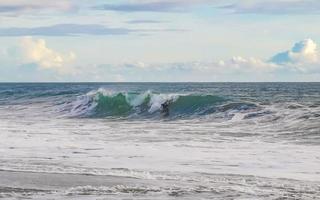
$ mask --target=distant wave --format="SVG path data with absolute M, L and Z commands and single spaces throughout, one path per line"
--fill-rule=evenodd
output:
M 13 90 L 8 90 L 0 91 L 0 101 L 3 100 L 10 100 L 14 102 L 14 101 L 18 100 L 22 100 L 26 101 L 39 98 L 47 98 L 63 96 L 70 95 L 74 95 L 78 93 L 80 91 L 64 90 L 43 90 L 45 91 L 39 90 L 34 90 L 36 91 L 31 90 L 27 90 L 23 88 L 19 89 Z

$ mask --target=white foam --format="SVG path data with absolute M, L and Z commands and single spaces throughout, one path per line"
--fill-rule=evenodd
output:
M 167 101 L 169 101 L 173 102 L 177 100 L 179 96 L 178 94 L 153 94 L 150 101 L 150 107 L 149 112 L 152 113 L 153 113 L 161 109 L 161 105 Z

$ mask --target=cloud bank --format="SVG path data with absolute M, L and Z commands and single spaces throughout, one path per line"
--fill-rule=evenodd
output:
M 58 80 L 69 81 L 227 81 L 260 81 L 299 80 L 303 81 L 307 80 L 311 80 L 315 81 L 320 80 L 320 53 L 315 42 L 309 38 L 295 43 L 291 49 L 277 53 L 269 59 L 262 59 L 253 57 L 247 58 L 239 56 L 235 56 L 229 59 L 206 62 L 201 61 L 193 62 L 159 63 L 145 63 L 140 61 L 114 64 L 93 63 L 88 65 L 83 65 L 76 62 L 74 52 L 62 52 L 49 48 L 45 40 L 41 39 L 35 39 L 31 37 L 25 37 L 21 40 L 20 49 L 22 53 L 21 66 L 25 66 L 29 64 L 35 64 L 40 70 L 33 72 L 36 73 L 54 72 L 55 76 Z
M 209 62 L 201 62 L 177 63 L 155 64 L 147 64 L 142 62 L 138 62 L 129 64 L 127 63 L 116 67 L 114 72 L 125 74 L 126 71 L 138 71 L 142 74 L 142 72 L 155 73 L 171 74 L 172 73 L 180 75 L 193 74 L 197 74 L 201 77 L 208 77 L 208 73 L 214 76 L 223 76 L 228 75 L 236 77 L 245 77 L 249 75 L 250 79 L 256 78 L 251 76 L 269 77 L 267 76 L 273 77 L 284 73 L 289 75 L 287 76 L 299 76 L 303 75 L 318 76 L 320 79 L 320 53 L 317 48 L 317 44 L 311 39 L 305 39 L 294 44 L 294 46 L 289 50 L 283 52 L 277 53 L 269 59 L 262 59 L 253 57 L 247 58 L 239 56 L 235 56 L 229 59 Z
M 292 49 L 283 52 L 277 53 L 269 59 L 262 59 L 253 57 L 247 58 L 239 56 L 235 56 L 229 59 L 206 62 L 200 61 L 196 62 L 158 63 L 153 64 L 141 62 L 136 62 L 124 63 L 116 65 L 104 64 L 91 66 L 88 73 L 90 77 L 94 77 L 99 81 L 186 81 L 243 81 L 247 82 L 254 81 L 315 81 L 320 80 L 320 52 L 317 50 L 315 42 L 310 39 L 306 39 L 296 43 Z M 279 55 L 283 56 L 287 59 L 279 59 Z

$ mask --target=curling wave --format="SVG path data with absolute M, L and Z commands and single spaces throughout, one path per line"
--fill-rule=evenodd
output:
M 168 116 L 172 118 L 189 117 L 210 114 L 216 112 L 225 112 L 229 110 L 245 110 L 258 107 L 252 103 L 228 103 L 228 100 L 222 97 L 213 95 L 185 94 L 169 94 L 155 93 L 148 91 L 141 93 L 119 92 L 118 93 L 107 91 L 103 89 L 99 89 L 78 97 L 77 99 L 71 103 L 71 108 L 69 114 L 74 117 L 78 116 L 87 117 L 130 117 L 134 116 L 147 117 L 161 117 L 164 111 L 163 104 L 168 104 Z

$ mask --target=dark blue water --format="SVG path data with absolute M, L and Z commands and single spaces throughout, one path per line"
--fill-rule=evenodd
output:
M 295 100 L 302 99 L 306 97 L 312 97 L 316 98 L 319 97 L 320 91 L 320 83 L 0 83 L 0 90 L 1 98 L 12 95 L 29 95 L 34 97 L 44 95 L 44 96 L 70 94 L 83 94 L 95 89 L 103 88 L 115 91 L 138 92 L 142 92 L 150 90 L 155 92 L 164 93 L 177 93 L 175 92 L 184 93 L 189 92 L 211 94 L 234 97 L 249 97 L 261 99 L 267 99 L 271 100 L 286 96 Z

